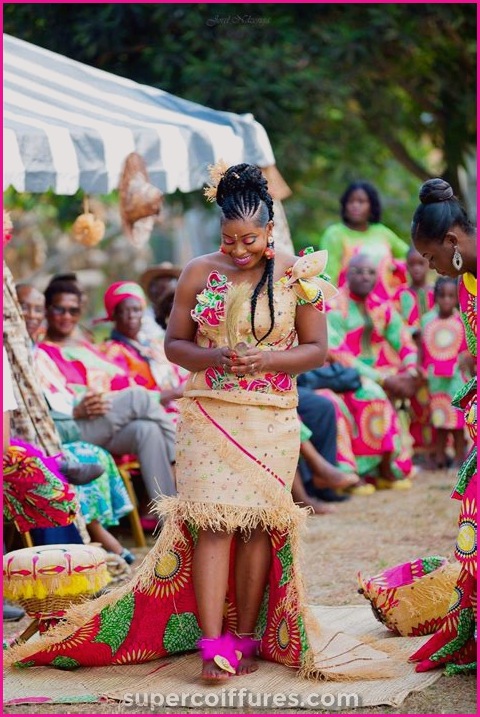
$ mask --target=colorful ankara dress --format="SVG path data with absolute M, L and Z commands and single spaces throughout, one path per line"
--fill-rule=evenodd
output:
M 432 425 L 436 428 L 455 430 L 463 430 L 465 423 L 463 413 L 452 406 L 452 400 L 464 383 L 459 367 L 458 362 L 460 355 L 467 350 L 464 327 L 460 314 L 455 310 L 451 317 L 445 318 L 439 316 L 438 309 L 434 308 L 423 317 L 421 322 L 422 336 L 422 365 L 427 375 L 430 400 Z
M 450 603 L 449 609 L 441 627 L 422 648 L 412 655 L 411 660 L 419 663 L 416 667 L 417 671 L 425 671 L 443 665 L 447 666 L 447 674 L 476 671 L 477 545 L 477 380 L 475 376 L 458 392 L 453 401 L 455 406 L 463 409 L 467 427 L 474 444 L 466 460 L 458 472 L 458 479 L 452 497 L 461 501 L 458 532 L 455 550 L 455 555 L 461 566 L 460 573 Z M 477 357 L 477 280 L 472 274 L 466 273 L 459 280 L 459 299 L 460 311 L 464 324 L 468 349 L 473 356 Z
M 62 444 L 62 454 L 72 463 L 77 462 L 83 464 L 100 463 L 104 469 L 103 474 L 88 484 L 75 486 L 74 489 L 79 501 L 82 514 L 87 524 L 96 519 L 104 527 L 117 526 L 122 517 L 132 512 L 133 507 L 124 484 L 114 460 L 110 453 L 101 447 L 81 441 Z
M 135 383 L 148 389 L 159 391 L 181 387 L 186 381 L 190 372 L 169 362 L 165 354 L 163 346 L 163 340 L 133 340 L 124 336 L 114 329 L 111 334 L 111 339 L 103 343 L 101 348 L 106 357 L 126 372 Z M 178 413 L 178 408 L 175 401 L 170 401 L 165 407 L 168 413 Z
M 421 287 L 417 289 L 412 286 L 407 287 L 399 287 L 395 293 L 393 300 L 395 307 L 411 331 L 412 335 L 416 332 L 420 330 L 420 321 L 425 314 L 433 309 L 434 305 L 434 294 L 432 286 Z
M 328 307 L 327 316 L 329 336 L 329 352 L 334 361 L 356 367 L 362 377 L 362 386 L 354 392 L 341 394 L 356 427 L 352 442 L 353 452 L 357 458 L 360 475 L 370 475 L 379 463 L 383 454 L 392 452 L 393 456 L 392 468 L 396 478 L 404 478 L 412 471 L 410 449 L 402 436 L 402 430 L 396 412 L 381 385 L 383 379 L 390 374 L 415 369 L 417 362 L 417 350 L 400 316 L 395 310 L 392 303 L 381 299 L 373 292 L 363 301 L 351 293 L 347 287 L 343 287 Z
M 73 391 L 78 400 L 82 399 L 88 388 L 103 392 L 119 390 L 135 385 L 126 372 L 105 357 L 98 348 L 86 341 L 82 341 L 77 344 L 61 346 L 46 340 L 38 344 L 37 352 L 44 351 L 53 361 L 63 376 L 70 390 Z
M 434 307 L 434 295 L 432 286 L 416 288 L 409 286 L 399 288 L 393 297 L 394 305 L 410 329 L 412 336 L 420 332 L 420 323 L 423 316 Z M 410 433 L 413 438 L 413 449 L 425 449 L 431 446 L 434 441 L 435 434 L 432 426 L 430 400 L 427 384 L 421 386 L 417 392 L 410 400 Z
M 320 629 L 305 606 L 297 555 L 300 526 L 306 513 L 292 502 L 291 489 L 299 454 L 299 423 L 296 411 L 297 397 L 294 377 L 284 373 L 267 373 L 242 378 L 215 367 L 192 374 L 186 386 L 177 427 L 177 467 L 178 497 L 160 499 L 157 510 L 164 520 L 162 533 L 134 579 L 127 585 L 69 612 L 69 622 L 43 639 L 43 647 L 23 645 L 11 649 L 9 658 L 22 666 L 47 665 L 70 668 L 80 665 L 128 664 L 149 661 L 168 654 L 194 650 L 201 635 L 192 580 L 192 559 L 199 527 L 226 531 L 249 530 L 259 526 L 268 531 L 271 541 L 271 569 L 255 632 L 261 640 L 260 657 L 300 669 L 303 674 L 318 675 L 359 674 L 377 675 L 385 670 L 387 656 L 343 634 Z M 323 251 L 300 258 L 286 275 L 274 284 L 275 328 L 260 347 L 266 350 L 288 350 L 296 344 L 295 319 L 297 301 L 310 302 L 322 311 L 323 298 L 317 276 L 324 267 Z M 213 270 L 192 314 L 197 324 L 196 342 L 202 346 L 227 345 L 226 301 L 232 289 L 226 277 Z M 235 599 L 233 561 L 236 540 L 232 541 L 232 569 L 225 607 L 225 628 L 234 631 L 237 619 Z M 256 326 L 260 335 L 268 330 L 270 323 L 267 295 L 263 292 L 257 303 Z M 239 311 L 238 341 L 251 341 L 248 299 Z
M 374 259 L 379 271 L 379 278 L 374 290 L 381 298 L 391 298 L 399 286 L 406 285 L 406 266 L 405 259 L 408 249 L 408 245 L 386 226 L 380 223 L 370 224 L 366 231 L 360 231 L 350 228 L 341 221 L 328 227 L 320 238 L 319 248 L 329 251 L 329 272 L 333 282 L 340 287 L 345 284 L 345 270 L 352 256 L 358 253 L 367 254 Z
M 59 472 L 55 458 L 47 456 L 34 447 L 22 441 L 13 439 L 3 457 L 3 510 L 5 518 L 13 522 L 20 533 L 24 533 L 35 528 L 50 528 L 66 526 L 73 522 L 78 511 L 78 505 L 74 490 Z

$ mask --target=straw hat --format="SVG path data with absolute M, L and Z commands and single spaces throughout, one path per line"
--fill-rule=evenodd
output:
M 166 261 L 156 265 L 152 266 L 143 272 L 139 279 L 139 282 L 145 293 L 148 293 L 148 287 L 153 280 L 159 278 L 165 278 L 178 279 L 182 270 L 180 266 L 174 265 L 170 262 Z
M 119 185 L 120 211 L 123 226 L 126 236 L 137 246 L 142 246 L 148 241 L 156 219 L 161 211 L 163 195 L 159 189 L 150 183 L 144 160 L 138 153 L 132 152 L 126 158 Z

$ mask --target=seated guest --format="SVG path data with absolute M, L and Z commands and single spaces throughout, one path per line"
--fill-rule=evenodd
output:
M 99 445 L 115 455 L 134 454 L 138 456 L 144 481 L 151 501 L 160 495 L 173 495 L 175 491 L 172 468 L 174 461 L 175 428 L 173 422 L 159 402 L 157 393 L 135 385 L 126 372 L 110 361 L 91 343 L 73 336 L 80 314 L 80 291 L 72 282 L 56 282 L 46 289 L 47 334 L 45 340 L 38 345 L 35 357 L 35 365 L 47 400 L 52 408 L 72 416 L 76 421 L 82 440 Z
M 56 274 L 50 279 L 49 283 L 51 286 L 58 282 L 62 282 L 67 281 L 75 283 L 79 290 L 81 295 L 80 303 L 82 316 L 85 313 L 88 302 L 88 297 L 86 292 L 81 285 L 75 272 L 69 272 L 67 273 Z M 78 322 L 75 329 L 74 335 L 79 338 L 92 342 L 96 341 L 94 335 L 90 328 L 85 325 L 84 323 Z M 37 339 L 37 343 L 41 340 Z
M 353 442 L 355 454 L 359 456 L 380 456 L 378 487 L 387 488 L 409 487 L 409 483 L 402 482 L 412 470 L 411 453 L 401 432 L 399 422 L 394 408 L 386 398 L 385 393 L 391 400 L 410 398 L 415 392 L 419 384 L 418 360 L 417 349 L 401 317 L 395 310 L 392 303 L 379 298 L 373 291 L 377 281 L 377 271 L 373 261 L 369 256 L 359 254 L 350 260 L 347 271 L 347 284 L 331 302 L 327 312 L 330 357 L 338 362 L 356 367 L 362 377 L 362 387 L 356 391 L 343 394 L 343 398 L 360 432 Z M 365 386 L 369 386 L 369 394 L 365 392 Z
M 106 320 L 115 323 L 110 338 L 101 347 L 106 357 L 120 367 L 135 383 L 148 389 L 160 392 L 160 403 L 170 412 L 176 412 L 175 400 L 183 396 L 183 385 L 189 373 L 170 363 L 164 353 L 163 340 L 143 338 L 141 332 L 143 315 L 146 305 L 146 299 L 141 287 L 133 282 L 116 282 L 105 292 L 104 302 L 107 313 Z
M 313 442 L 313 432 L 301 421 L 300 442 L 300 463 L 296 473 L 292 489 L 292 494 L 295 502 L 312 508 L 315 514 L 331 513 L 331 508 L 326 504 L 332 500 L 328 494 L 335 494 L 335 489 L 340 490 L 356 485 L 359 481 L 359 477 L 353 473 L 347 475 L 326 460 L 322 454 L 318 452 Z M 331 431 L 334 443 L 336 438 L 336 427 L 334 424 Z M 320 404 L 327 399 L 315 396 Z
M 45 308 L 45 301 L 43 295 L 32 284 L 26 283 L 20 283 L 15 286 L 18 301 L 25 320 L 26 329 L 33 344 L 37 343 L 44 337 L 46 329 Z
M 338 440 L 337 418 L 334 404 L 329 395 L 320 395 L 306 387 L 298 385 L 299 404 L 297 410 L 302 423 L 303 439 L 300 452 L 301 456 L 299 467 L 301 476 L 308 494 L 327 502 L 346 500 L 346 495 L 340 495 L 338 492 L 359 484 L 359 479 L 354 462 L 350 464 L 347 468 L 338 466 Z
M 150 339 L 162 339 L 164 335 L 164 328 L 156 321 L 155 312 L 155 306 L 160 296 L 164 293 L 167 288 L 175 288 L 177 284 L 181 271 L 180 266 L 175 266 L 170 262 L 167 261 L 150 267 L 140 276 L 139 283 L 150 302 L 146 308 L 142 318 L 141 338 Z

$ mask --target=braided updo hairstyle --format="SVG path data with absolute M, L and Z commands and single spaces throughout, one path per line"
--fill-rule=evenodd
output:
M 441 178 L 435 178 L 426 181 L 420 188 L 419 197 L 421 203 L 417 208 L 412 219 L 411 234 L 412 240 L 419 239 L 427 243 L 433 242 L 441 244 L 446 234 L 453 226 L 457 226 L 469 234 L 474 233 L 474 228 L 467 215 L 465 210 L 456 197 L 450 184 Z
M 268 191 L 268 183 L 258 166 L 246 164 L 240 164 L 229 167 L 220 180 L 217 187 L 216 200 L 222 211 L 222 222 L 226 220 L 247 220 L 254 221 L 256 225 L 264 227 L 274 217 L 273 200 Z M 270 334 L 274 326 L 273 278 L 274 274 L 274 258 L 266 258 L 266 265 L 262 276 L 254 290 L 251 299 L 251 321 L 252 333 L 258 344 Z M 271 323 L 269 329 L 261 338 L 257 337 L 255 329 L 255 313 L 259 294 L 267 281 L 268 299 Z

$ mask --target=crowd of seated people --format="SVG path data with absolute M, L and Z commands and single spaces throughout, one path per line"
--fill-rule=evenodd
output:
M 451 406 L 451 399 L 462 380 L 474 371 L 466 346 L 463 326 L 458 313 L 455 282 L 441 277 L 432 288 L 426 282 L 428 263 L 415 250 L 408 253 L 407 264 L 412 283 L 398 289 L 391 300 L 377 293 L 378 271 L 375 261 L 361 249 L 353 254 L 345 269 L 346 283 L 328 306 L 329 358 L 343 365 L 356 368 L 361 376 L 361 387 L 338 395 L 322 390 L 316 392 L 329 396 L 336 406 L 338 423 L 343 425 L 337 461 L 347 471 L 355 465 L 363 483 L 351 489 L 358 492 L 380 488 L 400 489 L 410 487 L 410 478 L 414 475 L 413 458 L 418 457 L 426 468 L 441 468 L 462 463 L 466 450 L 465 435 L 462 414 Z

